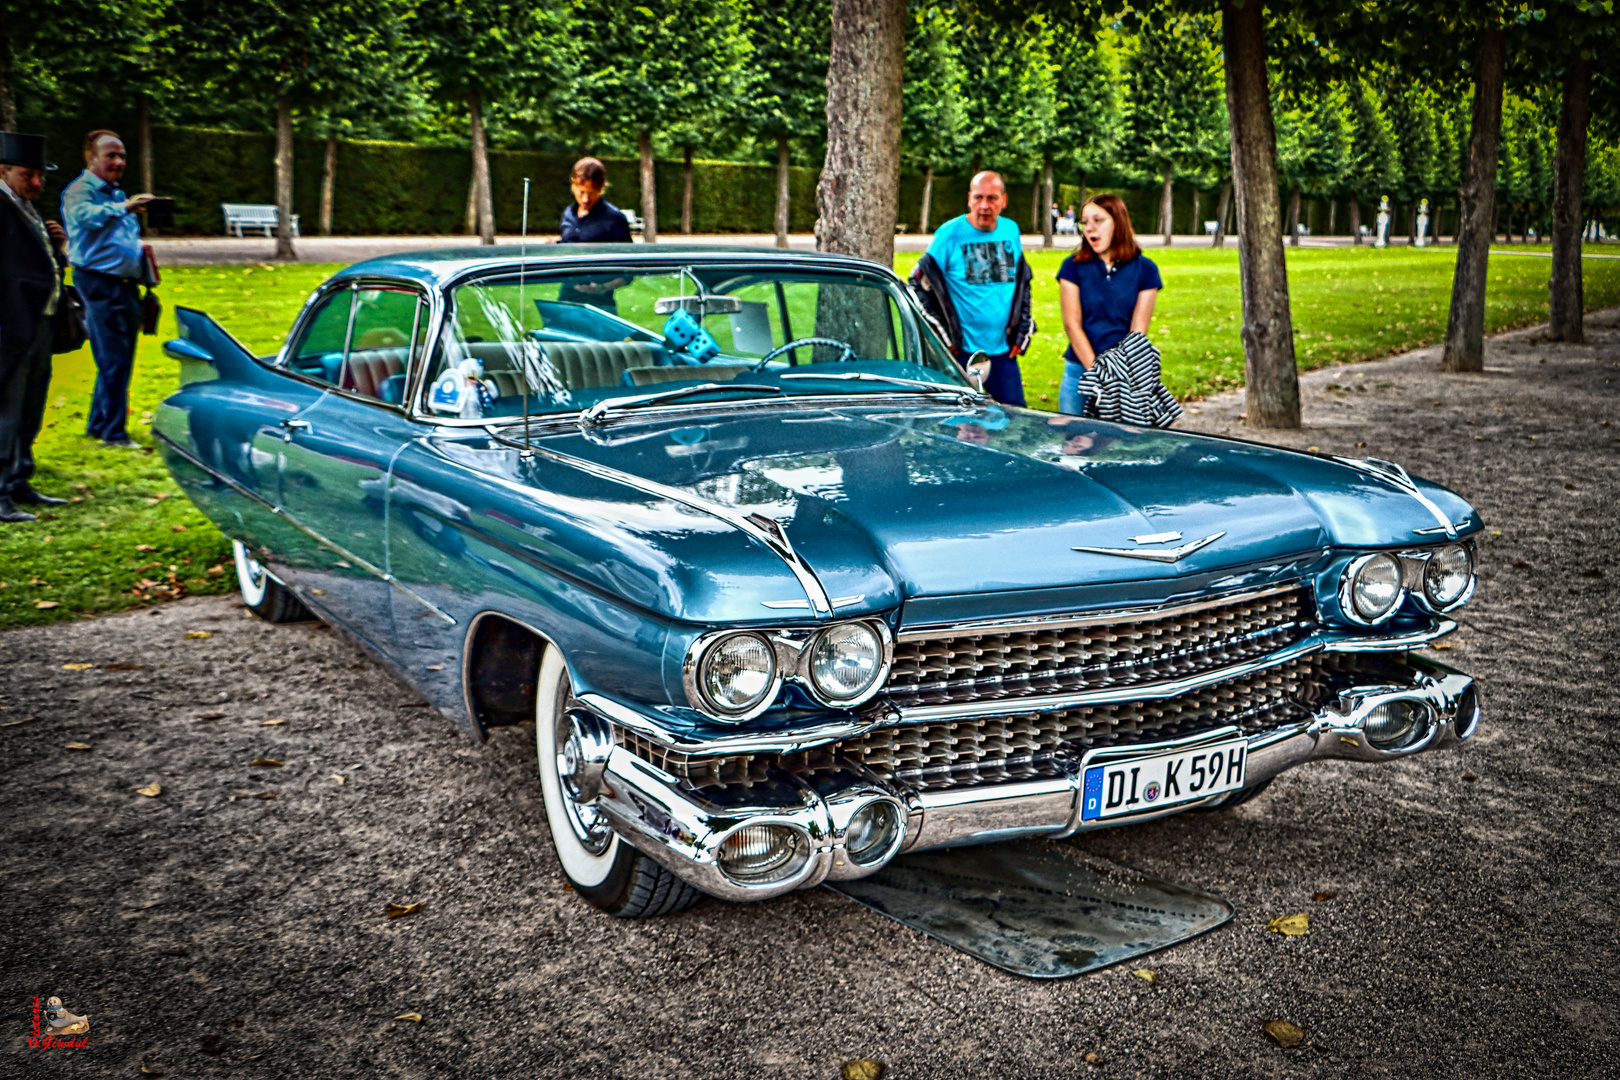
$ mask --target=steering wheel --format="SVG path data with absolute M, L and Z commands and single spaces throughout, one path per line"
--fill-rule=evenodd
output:
M 756 372 L 763 370 L 768 362 L 783 353 L 804 345 L 826 345 L 842 349 L 843 353 L 838 362 L 847 362 L 855 356 L 852 346 L 844 342 L 833 339 L 820 337 L 804 337 L 786 343 L 770 351 L 751 369 Z M 790 355 L 789 362 L 790 366 L 796 366 L 796 357 Z

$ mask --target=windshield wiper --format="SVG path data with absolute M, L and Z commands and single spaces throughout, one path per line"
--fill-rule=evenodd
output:
M 582 411 L 579 418 L 581 424 L 595 425 L 603 422 L 605 414 L 611 410 L 634 408 L 703 393 L 728 391 L 757 393 L 782 394 L 781 388 L 775 386 L 751 384 L 717 383 L 713 382 L 644 395 L 620 397 L 602 400 Z
M 845 372 L 834 374 L 800 373 L 783 373 L 778 379 L 808 379 L 842 381 L 873 381 L 922 389 L 934 393 L 945 393 L 968 399 L 981 398 L 986 396 L 967 387 L 863 372 Z

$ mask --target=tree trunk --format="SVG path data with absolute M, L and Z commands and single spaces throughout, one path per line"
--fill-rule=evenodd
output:
M 1416 246 L 1417 230 L 1416 222 L 1417 216 L 1417 200 L 1414 198 L 1408 202 L 1408 246 Z
M 776 201 L 774 223 L 777 249 L 789 249 L 790 173 L 789 141 L 786 134 L 777 134 L 777 154 Z
M 323 167 L 320 208 L 319 233 L 323 236 L 332 236 L 332 222 L 335 193 L 335 181 L 337 165 L 337 139 L 334 131 L 329 129 L 327 134 Z
M 1289 245 L 1294 246 L 1299 246 L 1300 239 L 1299 230 L 1299 218 L 1301 191 L 1297 183 L 1291 193 L 1287 211 Z
M 1085 171 L 1081 171 L 1078 178 L 1079 198 L 1080 200 L 1079 207 L 1083 207 L 1087 199 L 1088 187 L 1088 173 Z M 1077 215 L 1080 212 L 1077 206 Z
M 1326 235 L 1334 235 L 1336 228 L 1336 223 L 1337 199 L 1329 199 L 1329 220 Z
M 827 146 L 825 164 L 817 191 L 818 210 L 817 249 L 867 258 L 889 268 L 894 262 L 894 227 L 897 223 L 906 0 L 833 0 L 831 49 L 827 86 Z
M 1043 247 L 1051 249 L 1054 245 L 1055 224 L 1052 211 L 1054 203 L 1054 160 L 1052 154 L 1046 154 L 1043 165 L 1041 191 L 1041 230 L 1043 238 Z
M 1353 245 L 1358 246 L 1362 244 L 1360 207 L 1358 194 L 1353 194 L 1348 202 L 1349 218 L 1349 226 Z
M 1202 225 L 1199 219 L 1200 192 L 1195 184 L 1191 189 L 1191 226 L 1190 231 L 1195 235 L 1202 233 Z
M 482 116 L 480 95 L 476 89 L 469 92 L 469 107 L 473 164 L 473 187 L 476 210 L 476 226 L 481 245 L 495 245 L 495 226 L 486 139 Z
M 1163 177 L 1160 212 L 1160 224 L 1165 248 L 1171 246 L 1173 241 L 1173 164 L 1166 160 L 1163 164 Z
M 643 222 L 643 239 L 645 243 L 657 243 L 657 227 L 656 180 L 650 131 L 639 132 L 638 142 L 640 163 L 641 211 Z
M 293 192 L 293 138 L 290 95 L 281 92 L 276 98 L 276 143 L 275 166 L 276 194 L 278 213 L 275 259 L 293 261 L 297 258 L 292 236 Z
M 1475 91 L 1471 118 L 1469 156 L 1461 194 L 1457 235 L 1457 258 L 1441 371 L 1483 371 L 1483 339 L 1486 289 L 1502 112 L 1505 57 L 1505 31 L 1499 27 L 1480 32 L 1475 74 Z
M 925 167 L 925 179 L 922 197 L 919 227 L 919 233 L 926 235 L 929 231 L 932 191 L 934 176 L 934 166 L 930 164 Z
M 1262 428 L 1296 428 L 1300 426 L 1299 391 L 1285 260 L 1281 240 L 1282 224 L 1276 158 L 1276 139 L 1268 89 L 1262 3 L 1250 0 L 1239 7 L 1236 0 L 1222 0 L 1223 54 L 1237 220 L 1244 315 L 1242 333 L 1245 355 L 1247 425 Z
M 149 96 L 143 92 L 137 95 L 137 136 L 140 161 L 139 192 L 152 193 L 155 187 L 153 153 L 150 125 Z M 156 229 L 146 223 L 146 214 L 141 214 L 142 234 L 149 237 L 157 235 Z
M 683 144 L 682 206 L 680 232 L 684 235 L 691 235 L 693 229 L 692 216 L 694 172 L 693 164 L 694 148 L 690 142 Z
M 1591 59 L 1573 58 L 1567 70 L 1554 166 L 1554 195 L 1552 237 L 1552 273 L 1550 283 L 1550 339 L 1577 343 L 1584 342 L 1584 301 L 1581 260 L 1583 227 L 1582 185 L 1585 169 L 1586 137 L 1590 114 Z
M 1039 213 L 1039 199 L 1041 190 L 1040 173 L 1038 169 L 1032 173 L 1031 190 L 1031 203 L 1030 216 L 1031 232 L 1039 233 L 1041 229 Z
M 1217 248 L 1223 248 L 1226 236 L 1226 221 L 1232 188 L 1232 183 L 1229 177 L 1223 182 L 1218 199 L 1216 211 L 1216 229 L 1211 242 L 1211 246 Z
M 972 178 L 980 172 L 982 167 L 982 153 L 975 151 L 970 160 L 969 177 L 970 183 Z

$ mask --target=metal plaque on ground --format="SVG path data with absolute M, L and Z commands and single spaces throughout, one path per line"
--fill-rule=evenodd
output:
M 898 858 L 880 872 L 865 879 L 827 883 L 835 890 L 884 915 L 1003 970 L 1034 978 L 1061 978 L 1075 976 L 1160 950 L 1217 928 L 1232 918 L 1234 907 L 1221 897 L 1166 882 L 1078 851 L 1061 843 L 1031 842 L 932 851 Z

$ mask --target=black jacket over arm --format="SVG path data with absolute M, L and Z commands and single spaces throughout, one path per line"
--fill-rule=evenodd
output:
M 936 332 L 953 352 L 963 353 L 960 321 L 949 293 L 948 282 L 944 270 L 931 255 L 924 254 L 914 268 L 909 280 L 909 284 L 925 315 Z M 1032 306 L 1032 290 L 1033 270 L 1028 260 L 1020 255 L 1015 272 L 1015 291 L 1006 331 L 1007 342 L 1020 353 L 1026 352 L 1036 327 Z
M 44 248 L 28 223 L 10 199 L 0 194 L 0 380 L 21 360 L 39 333 L 52 334 L 52 322 L 43 315 L 57 284 L 52 254 Z

